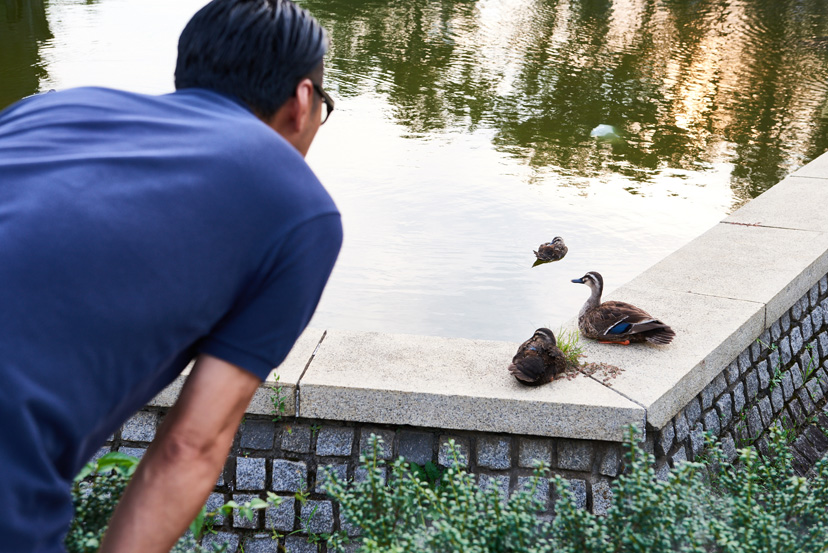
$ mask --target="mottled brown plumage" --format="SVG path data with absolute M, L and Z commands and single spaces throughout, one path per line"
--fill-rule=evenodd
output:
M 513 358 L 508 370 L 520 383 L 530 386 L 538 386 L 552 381 L 554 377 L 564 371 L 566 367 L 566 361 L 563 354 L 556 344 L 556 340 L 552 331 L 546 328 L 538 328 L 533 336 L 522 344 Z
M 603 342 L 623 344 L 647 342 L 659 345 L 669 344 L 676 334 L 669 326 L 654 318 L 642 309 L 625 302 L 614 301 L 600 302 L 603 288 L 603 278 L 599 273 L 592 271 L 571 282 L 587 284 L 593 292 L 580 311 L 578 321 L 580 331 L 583 336 Z
M 558 261 L 564 257 L 568 251 L 568 249 L 561 237 L 554 237 L 552 241 L 540 245 L 537 251 L 533 251 L 537 258 L 537 259 L 533 265 L 533 267 L 541 264 Z

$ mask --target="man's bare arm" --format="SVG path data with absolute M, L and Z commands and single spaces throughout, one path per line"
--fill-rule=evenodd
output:
M 212 490 L 225 461 L 241 418 L 260 382 L 256 376 L 236 366 L 211 356 L 203 354 L 198 357 L 177 401 L 164 420 L 155 439 L 146 452 L 114 513 L 100 549 L 100 553 L 167 553 L 198 513 Z

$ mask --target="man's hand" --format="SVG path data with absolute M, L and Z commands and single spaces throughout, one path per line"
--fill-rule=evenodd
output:
M 260 381 L 258 377 L 236 366 L 211 356 L 202 354 L 198 357 L 177 401 L 164 420 L 155 439 L 146 452 L 114 513 L 99 553 L 166 553 L 172 548 L 205 503 L 223 467 L 239 423 Z

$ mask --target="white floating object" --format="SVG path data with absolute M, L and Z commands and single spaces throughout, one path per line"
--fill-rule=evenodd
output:
M 590 136 L 600 138 L 607 139 L 611 139 L 620 138 L 620 137 L 615 128 L 611 125 L 604 124 L 600 124 L 590 131 Z

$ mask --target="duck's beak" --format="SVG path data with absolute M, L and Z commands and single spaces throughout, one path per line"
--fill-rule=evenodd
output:
M 583 278 L 580 278 L 576 279 L 572 279 L 571 282 L 574 283 L 579 283 L 583 284 L 584 282 Z

